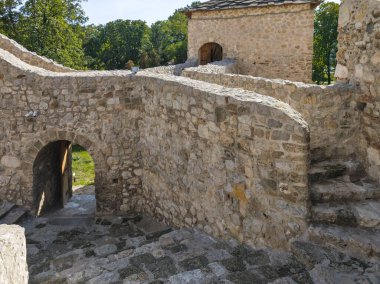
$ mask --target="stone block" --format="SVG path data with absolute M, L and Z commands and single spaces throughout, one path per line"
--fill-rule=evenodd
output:
M 11 226 L 4 225 L 0 225 L 0 257 L 1 261 L 0 270 L 0 283 L 15 284 L 27 284 L 29 279 L 28 268 L 26 258 L 26 242 L 24 234 L 24 229 L 18 226 L 13 225 Z

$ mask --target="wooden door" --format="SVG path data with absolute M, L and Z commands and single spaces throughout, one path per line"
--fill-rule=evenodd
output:
M 64 207 L 64 206 L 72 196 L 72 171 L 71 167 L 72 161 L 71 155 L 72 157 L 72 145 L 71 143 L 67 141 L 63 141 L 61 144 L 60 150 L 61 180 L 61 206 Z
M 208 43 L 204 45 L 200 48 L 199 55 L 200 64 L 203 65 L 209 64 L 209 63 L 222 60 L 223 58 L 223 52 L 222 48 L 219 44 L 215 43 Z
M 200 55 L 200 63 L 201 65 L 205 65 L 209 63 L 210 63 L 210 44 L 206 44 L 201 48 Z

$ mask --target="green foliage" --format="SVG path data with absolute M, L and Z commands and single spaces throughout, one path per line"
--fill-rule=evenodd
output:
M 73 186 L 84 185 L 90 185 L 94 184 L 95 180 L 95 167 L 94 162 L 92 158 L 88 152 L 83 148 L 77 145 L 74 145 L 72 151 L 72 169 L 73 175 L 75 172 L 75 182 L 73 179 Z
M 131 60 L 139 63 L 142 50 L 150 46 L 149 35 L 150 30 L 144 21 L 117 20 L 103 25 L 86 27 L 86 41 L 84 45 L 87 61 L 91 69 L 124 69 L 128 61 Z
M 151 28 L 152 32 L 151 39 L 153 46 L 159 55 L 161 59 L 161 64 L 165 64 L 169 62 L 177 63 L 182 63 L 186 61 L 187 57 L 187 27 L 188 19 L 182 12 L 177 11 L 166 21 L 159 21 L 153 24 Z
M 82 0 L 0 0 L 0 32 L 14 39 L 30 50 L 54 60 L 66 66 L 78 69 L 123 69 L 127 67 L 128 61 L 138 62 L 141 68 L 147 68 L 169 63 L 181 63 L 187 60 L 187 17 L 178 10 L 168 20 L 156 22 L 150 28 L 144 21 L 117 20 L 106 24 L 97 26 L 93 25 L 85 26 L 87 19 L 81 6 Z
M 162 65 L 169 63 L 181 63 L 186 61 L 187 57 L 187 17 L 182 13 L 177 11 L 165 21 L 159 21 L 148 27 L 145 22 L 141 21 L 119 20 L 108 23 L 105 25 L 86 27 L 86 33 L 84 47 L 87 66 L 91 69 L 122 69 L 127 68 L 128 61 L 138 62 L 140 69 Z
M 19 10 L 18 12 L 17 7 L 21 4 L 21 0 L 4 0 L 0 1 L 0 32 L 12 38 L 15 38 L 17 34 L 17 25 L 19 21 L 20 15 Z
M 322 3 L 315 13 L 314 28 L 314 47 L 313 70 L 313 81 L 319 84 L 327 82 L 329 85 L 332 80 L 332 75 L 336 63 L 336 59 L 338 31 L 338 27 L 339 5 L 332 2 L 325 2 L 327 3 Z
M 82 0 L 29 0 L 25 1 L 17 0 L 6 0 L 0 2 L 0 31 L 10 37 L 16 40 L 30 50 L 54 60 L 67 66 L 80 69 L 84 67 L 84 53 L 82 47 L 82 42 L 84 35 L 83 25 L 87 20 L 81 5 Z M 23 2 L 25 4 L 20 7 Z

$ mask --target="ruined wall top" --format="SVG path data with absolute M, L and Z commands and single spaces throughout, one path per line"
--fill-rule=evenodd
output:
M 27 63 L 31 65 L 55 72 L 70 72 L 74 71 L 74 70 L 59 64 L 50 59 L 40 56 L 35 53 L 28 50 L 13 40 L 1 34 L 0 35 L 0 48 L 9 52 L 22 60 Z

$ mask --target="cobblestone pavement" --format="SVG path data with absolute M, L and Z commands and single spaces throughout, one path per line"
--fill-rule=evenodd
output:
M 24 221 L 27 237 L 28 262 L 30 274 L 30 283 L 208 283 L 380 283 L 380 263 L 365 262 L 346 256 L 335 251 L 304 242 L 293 243 L 291 254 L 272 250 L 254 250 L 238 244 L 235 240 L 224 241 L 215 239 L 197 231 L 186 229 L 174 230 L 147 217 L 138 216 L 130 217 L 119 217 L 95 220 L 91 215 L 94 209 L 89 195 L 75 196 L 65 209 L 44 218 L 29 218 Z

